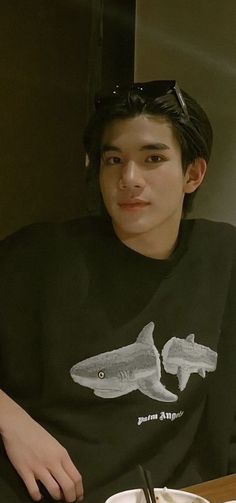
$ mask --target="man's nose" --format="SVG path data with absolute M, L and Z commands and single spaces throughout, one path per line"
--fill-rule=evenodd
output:
M 135 162 L 134 161 L 130 161 L 123 165 L 122 168 L 120 176 L 120 188 L 123 189 L 128 189 L 141 188 L 144 186 L 145 182 L 143 178 L 142 174 L 139 168 Z

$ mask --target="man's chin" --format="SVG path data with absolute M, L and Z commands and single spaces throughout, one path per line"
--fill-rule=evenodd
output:
M 147 222 L 141 221 L 131 222 L 127 221 L 128 219 L 125 221 L 114 221 L 113 219 L 113 226 L 115 231 L 118 236 L 124 235 L 134 235 L 146 233 L 150 229 L 150 225 L 147 224 Z

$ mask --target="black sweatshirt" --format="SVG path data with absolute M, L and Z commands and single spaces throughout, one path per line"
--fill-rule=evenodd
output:
M 109 222 L 94 218 L 85 219 L 59 224 L 35 224 L 16 233 L 0 243 L 0 387 L 26 410 L 66 448 L 83 477 L 87 502 L 101 503 L 113 493 L 140 486 L 137 468 L 138 462 L 151 470 L 155 486 L 183 487 L 236 471 L 236 451 L 234 423 L 236 388 L 235 228 L 230 225 L 202 220 L 182 221 L 178 245 L 169 259 L 159 260 L 148 258 L 129 249 L 117 239 Z M 0 455 L 0 497 L 3 503 L 31 502 L 23 484 L 9 462 L 2 445 Z

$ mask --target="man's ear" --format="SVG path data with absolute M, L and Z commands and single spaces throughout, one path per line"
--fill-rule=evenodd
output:
M 207 165 L 206 161 L 202 158 L 197 158 L 188 166 L 184 176 L 185 180 L 184 187 L 184 192 L 187 193 L 193 193 L 201 184 L 204 178 L 207 169 Z

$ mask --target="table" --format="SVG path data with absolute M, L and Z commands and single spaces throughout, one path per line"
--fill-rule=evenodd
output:
M 207 499 L 212 503 L 223 503 L 224 501 L 235 500 L 236 502 L 236 474 L 226 476 L 199 484 L 193 486 L 185 487 L 184 490 L 197 494 Z

